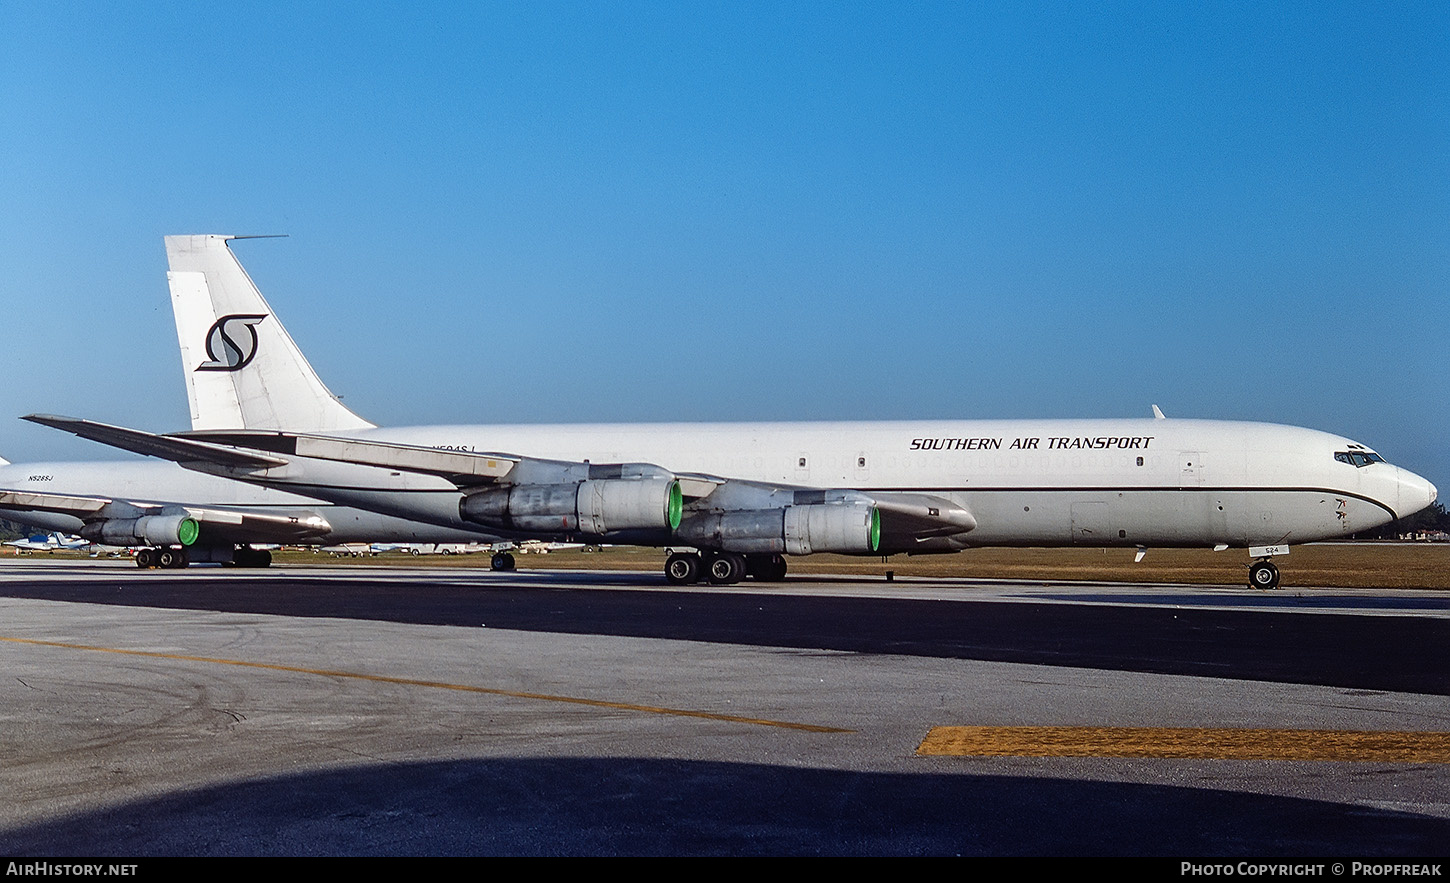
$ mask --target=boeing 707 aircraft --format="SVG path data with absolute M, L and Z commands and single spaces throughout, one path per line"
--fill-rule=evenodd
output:
M 788 556 L 827 552 L 874 556 L 953 552 L 977 546 L 1239 547 L 1250 551 L 1249 585 L 1272 589 L 1280 580 L 1271 556 L 1286 554 L 1289 545 L 1358 533 L 1414 513 L 1436 500 L 1435 486 L 1358 443 L 1323 432 L 1274 424 L 1172 419 L 1147 419 L 710 424 L 375 427 L 342 405 L 323 385 L 230 250 L 231 235 L 168 236 L 169 280 L 193 412 L 193 432 L 163 435 L 42 414 L 27 419 L 140 453 L 176 460 L 191 469 L 411 520 L 522 539 L 643 544 L 671 548 L 664 571 L 672 583 L 735 583 L 745 576 L 781 579 Z

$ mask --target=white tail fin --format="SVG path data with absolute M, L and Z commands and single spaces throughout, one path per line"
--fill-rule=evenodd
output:
M 170 271 L 168 277 L 190 404 L 193 429 L 273 429 L 300 432 L 370 428 L 374 426 L 349 410 L 325 387 L 231 251 L 227 241 L 241 237 L 221 235 L 165 236 Z

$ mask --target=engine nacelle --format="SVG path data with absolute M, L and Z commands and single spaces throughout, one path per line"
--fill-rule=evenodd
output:
M 683 500 L 679 482 L 672 478 L 593 479 L 561 484 L 521 484 L 478 491 L 463 498 L 460 503 L 460 515 L 465 520 L 496 529 L 548 535 L 578 533 L 599 536 L 618 531 L 643 529 L 672 530 L 679 526 L 682 514 Z
M 80 531 L 80 535 L 94 542 L 108 545 L 127 546 L 141 544 L 152 546 L 190 546 L 198 540 L 200 525 L 193 517 L 183 514 L 149 516 L 127 519 L 107 519 L 86 524 Z
M 790 506 L 778 509 L 702 513 L 691 516 L 676 532 L 677 539 L 700 547 L 745 553 L 777 553 L 804 555 L 816 552 L 875 553 L 880 547 L 880 518 L 878 510 L 873 506 L 856 503 L 829 503 Z

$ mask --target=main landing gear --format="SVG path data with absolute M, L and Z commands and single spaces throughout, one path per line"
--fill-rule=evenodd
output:
M 766 582 L 777 582 L 784 579 L 787 569 L 785 557 L 778 554 L 753 554 L 749 555 L 720 551 L 700 552 L 676 552 L 669 555 L 665 567 L 665 577 L 672 585 L 691 585 L 703 580 L 715 585 L 728 585 L 738 583 L 747 576 Z
M 192 561 L 220 563 L 226 566 L 258 568 L 269 567 L 272 562 L 271 552 L 264 549 L 254 549 L 248 546 L 240 546 L 233 549 L 228 547 L 194 546 L 189 549 L 182 547 L 149 547 L 138 550 L 135 556 L 136 565 L 143 569 L 185 569 Z
M 497 552 L 492 555 L 490 563 L 492 570 L 498 572 L 510 572 L 516 570 L 516 563 L 513 555 L 507 552 Z
M 1250 588 L 1268 590 L 1276 589 L 1280 584 L 1280 573 L 1276 566 L 1268 559 L 1261 559 L 1249 566 L 1248 577 L 1248 584 Z
M 137 566 L 143 569 L 161 568 L 166 569 L 178 569 L 187 567 L 189 563 L 189 558 L 184 548 L 160 547 L 162 548 L 142 548 L 136 554 L 135 559 Z

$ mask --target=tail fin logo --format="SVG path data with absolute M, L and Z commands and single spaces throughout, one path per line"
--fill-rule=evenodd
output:
M 209 329 L 206 340 L 206 349 L 209 360 L 197 367 L 196 371 L 237 371 L 249 364 L 257 353 L 258 338 L 255 326 L 268 316 L 235 314 L 221 317 Z

